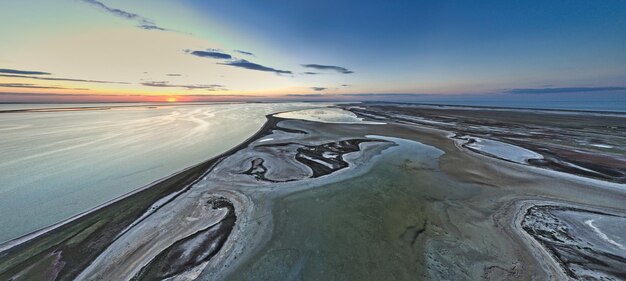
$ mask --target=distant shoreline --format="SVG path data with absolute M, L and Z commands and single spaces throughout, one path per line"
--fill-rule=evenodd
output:
M 435 107 L 451 107 L 457 109 L 468 109 L 491 110 L 516 111 L 550 112 L 551 113 L 559 112 L 578 113 L 605 114 L 616 115 L 626 115 L 626 110 L 621 111 L 593 110 L 571 109 L 543 108 L 521 107 L 492 106 L 470 105 L 447 104 L 443 103 L 420 103 L 398 102 L 368 102 L 362 102 L 365 104 L 379 104 L 402 105 L 412 106 Z
M 617 110 L 603 109 L 594 110 L 588 109 L 578 109 L 545 107 L 524 107 L 508 106 L 472 105 L 437 103 L 413 102 L 377 101 L 355 101 L 333 100 L 305 101 L 280 100 L 276 101 L 258 102 L 260 101 L 235 101 L 213 102 L 182 102 L 178 103 L 160 102 L 148 102 L 144 103 L 128 102 L 98 102 L 76 103 L 6 103 L 0 102 L 0 106 L 5 105 L 68 105 L 67 107 L 31 108 L 26 108 L 3 110 L 0 109 L 0 113 L 42 112 L 68 111 L 73 110 L 77 111 L 84 110 L 105 110 L 115 108 L 124 108 L 158 106 L 190 106 L 224 104 L 245 104 L 249 103 L 253 104 L 264 103 L 291 103 L 295 102 L 312 103 L 333 103 L 356 104 L 388 104 L 429 107 L 450 107 L 458 109 L 502 110 L 515 111 L 549 112 L 554 113 L 559 112 L 577 114 L 584 113 L 608 115 L 626 115 L 626 109 L 615 109 Z M 106 104 L 111 106 L 94 106 L 99 104 Z M 71 105 L 88 105 L 86 106 L 69 106 Z

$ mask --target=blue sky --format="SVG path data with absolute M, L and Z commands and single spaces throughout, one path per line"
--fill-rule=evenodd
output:
M 281 52 L 315 60 L 322 60 L 332 63 L 348 65 L 365 73 L 399 81 L 413 79 L 419 82 L 425 78 L 465 81 L 477 83 L 496 84 L 501 80 L 521 86 L 538 86 L 555 83 L 579 84 L 618 83 L 623 80 L 626 67 L 626 2 L 621 1 L 315 1 L 191 1 L 201 10 L 268 42 Z
M 549 95 L 567 98 L 569 89 L 575 97 L 581 97 L 581 88 L 588 96 L 625 95 L 626 77 L 626 1 L 344 1 L 281 1 L 277 0 L 259 1 L 142 0 L 132 1 L 108 0 L 63 0 L 56 3 L 40 0 L 24 0 L 22 4 L 0 3 L 0 14 L 13 29 L 0 32 L 8 43 L 0 48 L 0 68 L 44 72 L 87 80 L 122 81 L 122 84 L 90 85 L 86 82 L 68 81 L 43 84 L 41 80 L 0 76 L 0 92 L 56 93 L 65 88 L 63 94 L 94 95 L 197 96 L 253 96 L 259 99 L 286 96 L 322 94 L 329 98 L 347 94 L 425 94 L 445 97 L 487 95 L 493 98 L 529 94 L 519 89 L 540 89 L 531 96 Z M 82 50 L 96 48 L 100 51 L 101 59 L 93 58 Z M 23 18 L 38 17 L 36 22 L 24 23 Z M 48 50 L 37 46 L 54 40 Z M 71 38 L 66 44 L 79 47 L 64 46 L 62 38 Z M 51 56 L 63 58 L 63 63 L 55 61 Z M 77 52 L 80 59 L 72 59 Z

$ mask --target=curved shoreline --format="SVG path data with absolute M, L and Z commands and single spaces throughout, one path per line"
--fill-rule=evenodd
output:
M 616 209 L 559 200 L 554 198 L 546 198 L 541 200 L 537 198 L 517 198 L 508 203 L 499 213 L 505 215 L 496 221 L 499 225 L 509 224 L 512 232 L 528 249 L 532 249 L 530 253 L 551 279 L 563 280 L 568 279 L 581 279 L 602 276 L 608 280 L 614 280 L 612 275 L 620 271 L 620 267 L 613 267 L 614 272 L 608 272 L 608 263 L 625 263 L 626 259 L 613 253 L 607 253 L 605 249 L 610 249 L 614 244 L 599 240 L 587 230 L 575 229 L 579 226 L 568 225 L 567 213 L 584 213 L 595 218 L 601 218 L 607 216 L 626 221 L 623 210 Z M 560 217 L 550 212 L 562 213 Z M 599 231 L 598 227 L 594 227 L 593 231 Z M 593 273 L 591 277 L 584 274 Z M 624 274 L 623 266 L 620 274 Z M 580 272 L 571 268 L 576 267 Z M 604 246 L 597 244 L 604 242 Z
M 307 267 L 309 277 L 322 276 L 315 266 L 329 266 L 330 271 L 339 274 L 359 274 L 403 271 L 410 276 L 425 276 L 458 279 L 483 277 L 487 279 L 557 276 L 561 266 L 547 260 L 545 245 L 540 245 L 522 229 L 521 220 L 529 215 L 519 209 L 519 202 L 537 201 L 544 205 L 554 202 L 565 202 L 580 209 L 589 206 L 622 208 L 615 204 L 626 197 L 616 186 L 622 185 L 502 160 L 467 149 L 450 138 L 450 130 L 389 121 L 388 126 L 371 126 L 367 124 L 331 124 L 281 118 L 268 114 L 264 125 L 246 141 L 216 157 L 184 170 L 143 189 L 129 194 L 0 253 L 0 278 L 17 276 L 38 266 L 60 276 L 59 280 L 78 279 L 90 280 L 109 277 L 118 280 L 129 280 L 148 271 L 179 279 L 207 278 L 237 280 L 247 273 L 275 274 L 282 270 L 290 271 L 292 255 L 297 255 L 297 273 Z M 226 239 L 206 232 L 222 218 L 224 212 L 207 210 L 207 198 L 224 197 L 233 205 L 237 221 Z M 178 265 L 173 275 L 163 271 L 171 253 L 182 250 L 212 255 L 209 259 L 193 259 Z M 386 137 L 417 143 L 382 153 L 393 143 L 385 143 Z M 392 262 L 380 260 L 389 249 L 402 252 L 405 257 Z M 364 253 L 352 262 L 353 270 L 339 267 L 351 254 Z M 436 157 L 419 149 L 421 143 L 444 153 Z M 369 262 L 381 262 L 380 272 L 362 267 Z M 600 217 L 593 226 L 608 232 Z M 590 235 L 586 229 L 574 233 L 584 239 Z M 212 252 L 200 245 L 218 246 L 221 250 Z M 74 251 L 87 245 L 79 255 L 83 260 L 77 261 Z M 344 186 L 361 186 L 366 189 L 345 190 Z M 316 251 L 332 245 L 321 257 Z M 279 263 L 258 263 L 268 257 Z M 343 248 L 357 242 L 362 248 Z M 478 263 L 467 263 L 472 257 L 482 261 Z M 370 253 L 371 245 L 383 246 Z M 311 213 L 321 203 L 325 208 Z M 363 139 L 378 140 L 361 144 Z M 571 213 L 564 214 L 566 224 Z M 291 248 L 286 252 L 278 251 L 285 247 Z M 365 237 L 379 237 L 368 241 Z
M 478 153 L 505 160 L 512 161 L 509 157 L 519 158 L 525 151 L 541 156 L 537 158 L 532 157 L 523 161 L 513 161 L 525 165 L 620 184 L 626 184 L 626 150 L 619 139 L 626 137 L 622 132 L 625 115 L 587 115 L 580 113 L 563 118 L 558 112 L 528 111 L 529 115 L 522 111 L 504 110 L 490 112 L 486 109 L 467 107 L 452 107 L 422 106 L 402 104 L 397 106 L 384 103 L 370 103 L 365 106 L 349 106 L 345 108 L 358 116 L 378 121 L 392 120 L 399 123 L 441 129 L 452 133 L 457 140 L 465 139 L 464 147 Z M 501 143 L 501 149 L 495 154 L 471 146 L 478 138 L 488 141 Z M 517 151 L 512 151 L 506 147 L 518 147 Z
M 157 185 L 169 180 L 174 177 L 181 176 L 186 176 L 186 173 L 192 173 L 199 169 L 207 170 L 202 175 L 198 177 L 192 182 L 181 188 L 181 190 L 194 184 L 210 171 L 212 167 L 219 163 L 220 158 L 228 157 L 230 155 L 253 142 L 267 133 L 275 124 L 284 119 L 272 116 L 278 113 L 275 113 L 264 116 L 268 119 L 261 128 L 245 141 L 221 154 L 210 159 L 183 169 L 177 172 L 156 180 L 148 184 L 110 200 L 88 210 L 59 222 L 43 228 L 13 239 L 6 241 L 0 243 L 0 253 L 20 245 L 47 233 L 55 229 L 76 221 L 83 217 L 91 214 L 109 206 L 117 202 L 128 198 L 136 194 L 152 188 Z M 270 119 L 279 119 L 275 120 L 270 121 Z
M 28 249 L 38 249 L 29 256 L 40 256 L 44 253 L 66 242 L 102 219 L 113 214 L 112 210 L 118 209 L 134 208 L 129 214 L 124 214 L 122 218 L 113 218 L 118 222 L 112 225 L 116 230 L 102 226 L 98 229 L 106 241 L 99 239 L 97 244 L 101 245 L 98 250 L 90 253 L 91 258 L 82 257 L 83 263 L 94 258 L 104 250 L 108 244 L 112 243 L 123 230 L 147 212 L 154 202 L 171 194 L 183 191 L 201 180 L 218 164 L 225 158 L 246 147 L 257 139 L 271 132 L 275 125 L 284 119 L 272 116 L 276 113 L 265 115 L 267 120 L 261 128 L 243 142 L 213 158 L 190 167 L 123 195 L 75 216 L 50 226 L 0 244 L 0 276 L 9 273 L 10 269 L 29 259 L 29 257 L 19 258 L 22 254 L 27 255 L 21 250 Z M 7 262 L 17 257 L 17 262 Z M 73 271 L 78 271 L 75 267 Z M 125 208 L 124 205 L 130 205 Z
M 355 169 L 346 169 L 336 161 L 346 155 L 345 159 L 352 158 L 352 154 L 361 156 L 351 161 L 350 167 L 359 166 L 360 158 L 371 154 L 369 148 L 362 152 L 349 141 L 334 143 L 337 136 L 333 133 L 328 135 L 317 130 L 325 126 L 319 123 L 296 120 L 277 120 L 280 124 L 273 127 L 271 136 L 292 138 L 296 142 L 274 147 L 253 143 L 221 161 L 203 180 L 193 186 L 181 196 L 171 199 L 171 203 L 163 205 L 164 211 L 157 210 L 143 222 L 138 223 L 118 240 L 113 242 L 78 276 L 78 280 L 89 280 L 107 278 L 126 280 L 138 274 L 138 269 L 148 264 L 156 257 L 167 251 L 168 246 L 185 240 L 199 230 L 216 222 L 214 212 L 207 209 L 204 203 L 207 197 L 222 196 L 234 204 L 239 219 L 231 238 L 227 240 L 222 251 L 213 258 L 180 274 L 177 278 L 191 279 L 205 269 L 209 271 L 224 267 L 231 267 L 238 261 L 249 256 L 251 251 L 262 243 L 257 238 L 270 230 L 271 222 L 268 218 L 255 223 L 249 219 L 256 216 L 262 207 L 257 207 L 262 202 L 272 205 L 275 192 L 291 192 L 301 188 L 310 188 L 319 183 L 316 173 L 316 166 L 297 157 L 301 154 L 308 153 L 307 147 L 321 154 L 310 154 L 311 159 L 332 165 L 334 169 L 324 172 L 349 174 Z M 244 173 L 251 161 L 259 156 L 269 162 L 269 179 L 293 179 L 283 184 L 275 184 L 273 180 L 268 182 Z M 187 245 L 185 251 L 203 251 L 196 245 Z M 301 134 L 291 132 L 293 128 L 301 128 L 307 133 Z M 375 147 L 387 147 L 384 141 L 377 141 Z M 321 182 L 337 180 L 333 177 L 324 177 Z M 351 139 L 360 137 L 348 134 L 344 136 Z M 268 227 L 258 227 L 258 222 Z M 332 152 L 337 154 L 328 155 L 324 152 Z M 262 188 L 267 185 L 268 191 Z
M 111 252 L 111 246 L 128 231 L 133 231 L 135 226 L 142 227 L 144 219 L 149 219 L 163 207 L 180 197 L 201 181 L 223 161 L 238 152 L 254 146 L 253 143 L 270 134 L 309 134 L 303 131 L 276 125 L 282 121 L 304 122 L 310 125 L 321 123 L 287 119 L 274 116 L 279 113 L 265 115 L 266 121 L 261 128 L 243 142 L 218 156 L 188 168 L 121 196 L 99 206 L 56 224 L 2 244 L 3 249 L 0 253 L 0 277 L 20 276 L 34 266 L 42 266 L 41 262 L 48 264 L 50 256 L 58 257 L 50 266 L 56 268 L 54 275 L 60 274 L 60 280 L 74 279 L 78 275 L 80 279 L 90 275 L 82 275 L 87 268 L 94 268 L 92 263 L 106 251 Z M 314 151 L 321 149 L 340 150 L 347 149 L 345 153 L 349 153 L 356 148 L 350 146 L 350 142 L 346 142 L 347 147 L 341 142 L 330 146 L 310 147 Z M 312 152 L 310 157 L 319 158 L 315 161 L 330 161 L 335 168 L 324 173 L 333 173 L 335 169 L 345 168 L 342 161 L 337 161 Z M 316 173 L 316 168 L 308 165 L 300 160 L 301 164 Z M 167 239 L 182 239 L 174 233 Z M 222 191 L 218 190 L 212 191 L 216 194 Z M 231 199 L 238 200 L 236 196 Z M 99 263 L 106 262 L 102 259 Z

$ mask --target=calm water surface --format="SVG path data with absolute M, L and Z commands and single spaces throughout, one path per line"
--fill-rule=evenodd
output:
M 171 174 L 215 156 L 239 144 L 256 132 L 265 122 L 265 115 L 276 112 L 319 107 L 324 105 L 305 103 L 284 103 L 280 104 L 223 104 L 201 105 L 116 107 L 104 110 L 4 113 L 0 114 L 0 242 L 18 237 L 73 216 Z M 0 105 L 0 110 L 46 107 L 39 105 Z

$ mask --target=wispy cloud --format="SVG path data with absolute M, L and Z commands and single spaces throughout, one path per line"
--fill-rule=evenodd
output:
M 128 95 L 106 94 L 86 94 L 78 93 L 74 94 L 58 93 L 26 93 L 4 92 L 0 92 L 0 99 L 4 102 L 89 102 L 138 102 L 153 101 L 160 102 L 164 101 L 164 96 L 160 95 L 143 95 L 138 94 Z M 180 97 L 186 101 L 201 101 L 212 102 L 219 101 L 230 102 L 253 101 L 268 100 L 269 96 L 226 95 L 209 93 L 211 94 L 205 94 L 181 95 Z M 3 111 L 7 113 L 12 111 Z
M 347 94 L 342 94 L 343 96 L 364 97 L 423 97 L 434 96 L 438 96 L 437 94 L 433 94 L 413 93 L 351 93 Z
M 284 96 L 293 97 L 321 97 L 325 95 L 321 94 L 287 94 Z
M 349 74 L 354 73 L 354 72 L 343 67 L 330 65 L 310 64 L 304 64 L 301 66 L 308 68 L 310 68 L 324 71 L 329 70 L 337 71 L 337 72 L 345 74 Z
M 146 24 L 142 24 L 137 26 L 138 27 L 147 30 L 154 30 L 165 31 L 169 31 L 168 29 L 160 27 L 155 25 Z
M 233 50 L 238 53 L 247 55 L 252 56 L 256 56 L 251 52 L 240 50 Z
M 169 84 L 169 82 L 163 81 L 157 81 L 153 82 L 147 82 L 141 83 L 141 85 L 151 87 L 173 88 L 183 88 L 191 90 L 200 89 L 208 90 L 213 91 L 222 90 L 226 90 L 223 85 L 216 84 L 206 85 L 183 85 Z
M 37 71 L 20 70 L 10 69 L 0 69 L 0 73 L 10 74 L 27 75 L 49 75 L 52 73 Z
M 301 74 L 308 75 L 317 75 L 321 73 L 315 72 L 305 72 Z
M 81 0 L 84 2 L 92 5 L 104 11 L 116 16 L 137 22 L 137 27 L 147 30 L 157 30 L 164 31 L 169 30 L 159 26 L 152 20 L 137 14 L 119 9 L 110 7 L 103 3 L 99 1 L 95 0 Z
M 508 91 L 508 93 L 515 94 L 545 94 L 566 93 L 589 92 L 612 91 L 626 90 L 626 87 L 567 87 L 563 88 L 526 88 L 512 89 Z
M 37 89 L 60 89 L 81 90 L 88 90 L 90 89 L 82 88 L 70 88 L 58 86 L 46 86 L 27 83 L 0 83 L 0 87 L 12 88 L 16 88 Z
M 174 73 L 168 73 L 170 74 L 166 74 L 166 76 L 170 76 L 175 77 L 182 76 L 182 74 Z
M 242 59 L 243 60 L 239 60 L 231 61 L 223 63 L 218 63 L 224 65 L 225 65 L 242 68 L 252 70 L 268 72 L 273 72 L 277 74 L 292 74 L 292 72 L 287 70 L 281 70 L 265 66 L 247 61 Z
M 317 91 L 323 91 L 327 89 L 326 87 L 311 87 L 312 90 Z
M 292 71 L 276 69 L 271 67 L 265 66 L 255 63 L 249 61 L 244 59 L 238 59 L 229 54 L 222 51 L 218 49 L 209 49 L 205 51 L 201 51 L 185 50 L 185 52 L 198 57 L 218 59 L 225 60 L 224 62 L 218 64 L 253 70 L 267 72 L 273 72 L 277 74 L 293 74 Z M 245 54 L 254 55 L 251 53 L 239 50 L 234 51 Z
M 115 84 L 129 84 L 131 83 L 125 82 L 105 81 L 97 80 L 75 79 L 71 78 L 64 78 L 44 77 L 34 76 L 20 75 L 4 74 L 0 74 L 0 77 L 20 78 L 31 79 L 41 80 L 52 81 L 60 81 L 79 82 L 94 83 Z
M 234 58 L 229 54 L 225 53 L 219 50 L 211 49 L 209 49 L 205 51 L 200 51 L 186 50 L 184 51 L 192 55 L 205 58 L 224 59 L 228 60 Z

